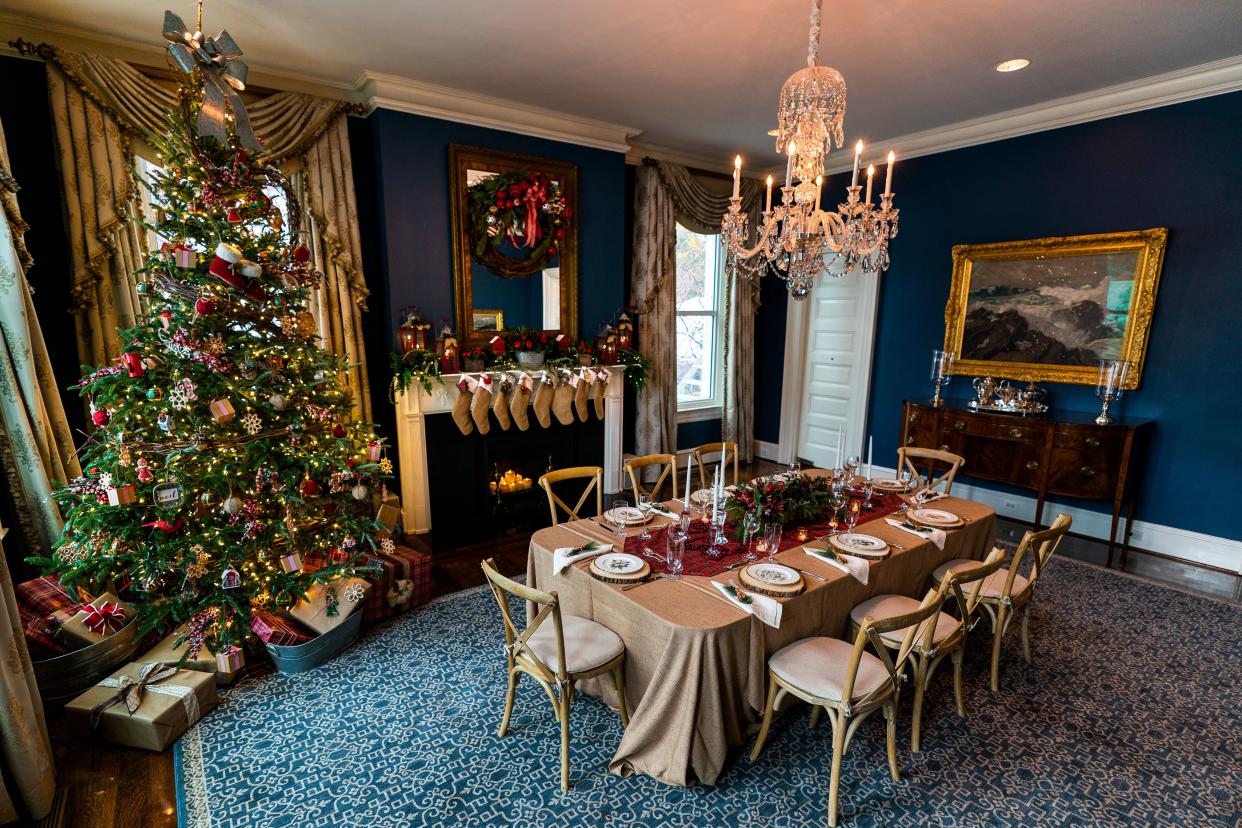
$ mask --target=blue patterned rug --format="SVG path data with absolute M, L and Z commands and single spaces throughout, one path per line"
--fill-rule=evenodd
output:
M 246 826 L 799 826 L 824 825 L 831 736 L 827 723 L 812 731 L 803 712 L 780 719 L 757 763 L 736 756 L 715 787 L 673 788 L 645 778 L 621 779 L 605 770 L 622 732 L 617 716 L 591 697 L 580 697 L 572 712 L 571 792 L 558 788 L 558 731 L 544 692 L 531 680 L 521 684 L 510 736 L 495 737 L 503 703 L 502 633 L 492 597 L 481 590 L 448 597 L 376 630 L 331 663 L 308 674 L 265 676 L 232 691 L 220 706 L 176 745 L 176 774 L 180 824 L 194 828 Z M 1022 662 L 1018 635 L 1007 638 L 998 697 L 986 688 L 986 638 L 972 636 L 965 669 L 968 725 L 953 711 L 950 670 L 937 675 L 924 711 L 924 752 L 909 754 L 909 694 L 904 694 L 898 740 L 903 782 L 889 780 L 881 716 L 862 726 L 845 759 L 841 789 L 844 826 L 1235 826 L 1242 817 L 1242 712 L 1237 693 L 1242 671 L 1242 609 L 1060 557 L 1045 575 L 1032 619 L 1035 665 Z

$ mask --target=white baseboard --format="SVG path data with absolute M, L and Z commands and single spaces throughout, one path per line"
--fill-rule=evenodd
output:
M 753 443 L 755 455 L 762 459 L 777 462 L 778 460 L 779 444 L 755 439 Z
M 1242 542 L 1162 525 L 1135 520 L 1131 537 L 1131 546 L 1188 562 L 1210 566 L 1242 574 Z M 953 494 L 989 505 L 1000 515 L 1029 522 L 1033 519 L 1036 501 L 1034 497 L 1004 493 L 978 484 L 957 481 L 954 486 Z M 1055 514 L 1064 512 L 1074 520 L 1071 530 L 1074 534 L 1107 541 L 1112 514 L 1066 505 L 1050 500 L 1045 503 L 1044 522 L 1048 523 Z M 873 474 L 877 477 L 891 477 L 896 475 L 895 469 L 876 467 Z M 1123 515 L 1118 528 L 1118 544 L 1124 536 L 1125 522 Z

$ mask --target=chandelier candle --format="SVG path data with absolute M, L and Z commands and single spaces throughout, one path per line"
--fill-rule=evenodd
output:
M 859 140 L 855 146 L 855 151 L 851 183 L 851 186 L 858 186 L 858 177 L 860 166 L 861 156 L 863 149 L 863 141 Z
M 872 197 L 872 187 L 875 170 L 875 166 L 873 165 L 868 165 L 867 172 L 867 177 L 866 196 L 865 203 L 869 206 L 871 205 Z
M 742 163 L 742 158 L 738 154 L 735 158 L 733 176 L 733 186 L 732 197 L 736 198 L 739 196 L 740 178 L 740 171 Z
M 891 199 L 892 191 L 892 185 L 893 171 L 895 163 L 895 153 L 891 150 L 887 156 L 887 167 L 885 189 L 882 198 L 886 197 Z
M 766 185 L 767 189 L 766 194 L 766 200 L 765 213 L 770 213 L 772 208 L 771 206 L 772 196 L 772 189 L 774 181 L 773 176 L 768 175 L 766 179 Z

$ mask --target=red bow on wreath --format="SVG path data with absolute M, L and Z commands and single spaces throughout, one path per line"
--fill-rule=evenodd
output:
M 102 602 L 98 606 L 88 605 L 83 608 L 86 614 L 84 624 L 90 632 L 99 635 L 107 635 L 118 631 L 124 626 L 126 619 L 123 611 L 117 602 Z
M 547 190 L 546 183 L 541 180 L 536 184 L 532 184 L 522 195 L 520 201 L 526 205 L 526 217 L 524 237 L 520 244 L 514 237 L 510 230 L 510 241 L 518 248 L 524 247 L 535 248 L 541 238 L 542 234 L 539 218 L 539 211 L 547 200 Z

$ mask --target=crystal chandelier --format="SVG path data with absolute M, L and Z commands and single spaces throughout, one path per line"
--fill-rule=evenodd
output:
M 769 268 L 787 282 L 792 297 L 801 301 L 809 295 L 816 275 L 831 270 L 837 276 L 858 268 L 877 273 L 889 266 L 888 242 L 897 235 L 898 211 L 893 206 L 892 173 L 896 155 L 888 153 L 885 188 L 876 207 L 871 201 L 875 165 L 867 166 L 865 189 L 858 183 L 863 143 L 856 144 L 851 184 L 847 189 L 847 200 L 834 212 L 819 208 L 826 160 L 834 142 L 839 149 L 844 143 L 843 123 L 846 106 L 846 84 L 838 70 L 818 64 L 822 0 L 813 0 L 807 66 L 791 75 L 781 87 L 775 149 L 786 156 L 787 165 L 781 205 L 772 208 L 772 176 L 767 177 L 766 201 L 755 245 L 747 248 L 748 218 L 742 211 L 739 191 L 741 156 L 735 158 L 732 196 L 721 226 L 721 238 L 727 252 L 727 262 L 748 278 L 760 278 Z

